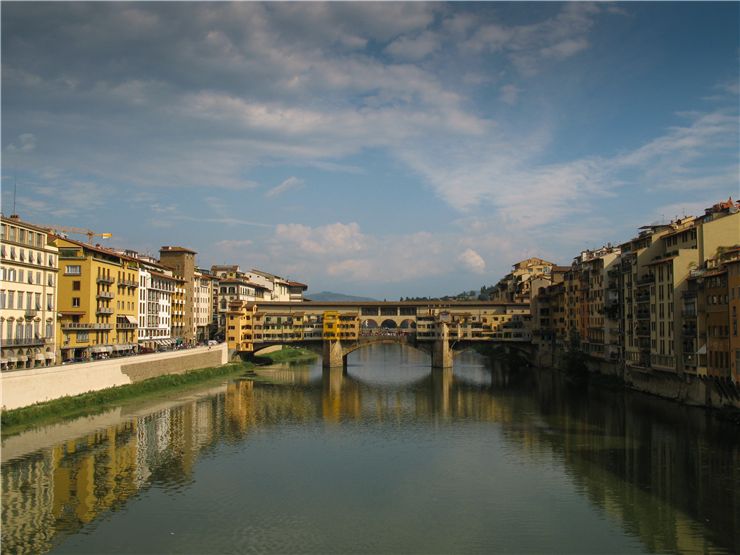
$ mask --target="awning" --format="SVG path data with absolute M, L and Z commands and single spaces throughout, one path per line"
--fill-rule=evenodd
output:
M 103 352 L 103 347 L 101 346 L 94 346 L 90 348 L 90 352 L 93 353 L 98 353 Z
M 45 358 L 50 359 L 55 359 L 55 353 L 51 352 L 46 352 L 45 354 Z
M 37 353 L 35 356 L 35 360 L 39 361 L 43 361 L 45 359 L 44 354 L 40 353 Z
M 137 324 L 138 322 L 136 317 L 128 315 L 123 315 L 124 317 L 128 322 L 129 323 L 133 324 Z
M 706 345 L 703 345 L 703 346 L 699 348 L 696 354 L 701 355 L 706 355 L 707 353 L 707 349 Z
M 18 357 L 18 361 L 25 362 L 29 359 L 28 358 L 26 355 L 22 355 Z
M 0 364 L 6 364 L 10 361 L 6 358 L 1 358 L 0 360 Z
M 16 357 L 10 357 L 6 360 L 10 363 L 16 363 L 18 360 L 18 358 Z

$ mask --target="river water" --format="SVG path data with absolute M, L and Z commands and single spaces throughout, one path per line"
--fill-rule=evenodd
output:
M 34 430 L 2 440 L 2 553 L 351 553 L 739 553 L 740 546 L 740 430 L 705 413 L 635 393 L 571 386 L 548 371 L 491 369 L 474 352 L 458 355 L 453 372 L 431 371 L 426 355 L 394 345 L 378 345 L 351 354 L 347 371 L 322 372 L 320 364 L 259 370 L 264 382 L 238 379 L 171 398 L 118 407 L 96 416 Z

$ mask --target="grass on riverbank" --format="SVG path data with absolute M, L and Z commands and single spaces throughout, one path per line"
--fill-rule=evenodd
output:
M 239 362 L 217 367 L 194 370 L 181 374 L 170 374 L 149 379 L 133 384 L 114 387 L 73 396 L 68 396 L 0 413 L 0 425 L 3 436 L 11 435 L 32 427 L 83 416 L 88 416 L 105 411 L 110 405 L 164 394 L 251 371 L 255 364 Z M 276 351 L 257 358 L 256 364 L 268 364 L 281 363 L 295 364 L 309 362 L 316 359 L 317 355 L 303 349 L 286 348 L 280 351 Z
M 268 359 L 270 363 L 275 364 L 285 363 L 290 364 L 301 364 L 311 362 L 317 359 L 318 355 L 305 349 L 286 347 L 281 350 L 271 352 L 267 354 L 256 357 L 257 362 L 261 359 Z
M 29 427 L 98 413 L 107 409 L 107 405 L 155 395 L 196 385 L 209 381 L 245 372 L 253 368 L 252 364 L 235 363 L 222 366 L 189 371 L 182 374 L 168 374 L 128 385 L 118 386 L 74 396 L 68 396 L 12 410 L 4 411 L 0 414 L 0 423 L 3 435 L 13 434 Z

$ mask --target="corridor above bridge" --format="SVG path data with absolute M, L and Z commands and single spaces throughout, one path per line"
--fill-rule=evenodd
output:
M 450 341 L 478 341 L 525 342 L 530 340 L 530 309 L 528 304 L 484 301 L 425 301 L 295 302 L 271 302 L 255 303 L 242 301 L 229 304 L 226 335 L 229 348 L 236 352 L 252 352 L 267 343 L 272 344 L 333 340 L 356 341 L 362 336 L 391 332 L 413 335 L 416 342 L 433 342 L 443 337 Z

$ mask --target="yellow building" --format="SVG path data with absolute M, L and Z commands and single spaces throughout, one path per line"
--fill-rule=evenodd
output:
M 58 332 L 62 360 L 88 360 L 131 353 L 137 351 L 138 331 L 138 261 L 105 248 L 90 245 L 62 237 L 54 237 L 54 243 L 59 251 L 58 310 L 59 314 Z
M 0 283 L 0 337 L 2 370 L 29 368 L 51 365 L 55 360 L 56 302 L 56 291 L 58 268 L 57 248 L 49 242 L 49 235 L 45 229 L 23 222 L 16 215 L 9 218 L 2 217 Z

